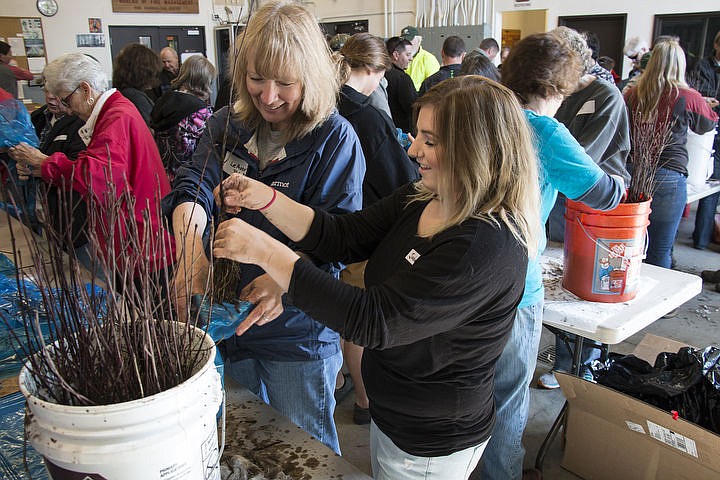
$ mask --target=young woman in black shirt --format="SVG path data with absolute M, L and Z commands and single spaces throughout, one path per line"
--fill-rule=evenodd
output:
M 514 93 L 494 82 L 475 75 L 448 80 L 431 89 L 416 105 L 418 134 L 409 151 L 420 165 L 421 182 L 402 187 L 392 195 L 359 212 L 336 216 L 296 203 L 266 185 L 240 175 L 232 175 L 224 183 L 224 199 L 227 210 L 252 209 L 260 211 L 309 256 L 302 256 L 237 218 L 219 225 L 214 246 L 215 256 L 259 265 L 287 292 L 292 303 L 349 340 L 365 347 L 362 368 L 370 403 L 372 467 L 376 479 L 408 478 L 429 479 L 467 478 L 479 460 L 494 424 L 493 383 L 494 365 L 506 341 L 522 294 L 528 259 L 537 249 L 539 210 L 536 160 L 528 127 Z M 365 290 L 342 283 L 315 267 L 309 258 L 350 262 L 367 261 Z M 240 324 L 238 335 L 250 326 Z

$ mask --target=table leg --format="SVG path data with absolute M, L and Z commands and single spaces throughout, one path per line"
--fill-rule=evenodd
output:
M 536 470 L 542 471 L 544 460 L 547 452 L 555 439 L 561 428 L 564 428 L 567 415 L 568 405 L 566 400 L 560 412 L 556 418 L 551 428 L 540 447 L 536 457 L 535 466 Z
M 600 360 L 602 363 L 606 363 L 608 359 L 609 347 L 609 346 L 610 345 L 602 343 L 600 347 Z
M 568 405 L 566 401 L 548 433 L 542 443 L 536 457 L 535 466 L 537 470 L 542 471 L 544 460 L 547 452 L 560 431 L 565 425 L 567 417 Z M 574 376 L 579 376 L 581 368 L 581 359 L 583 348 L 584 338 L 576 334 L 574 344 L 574 351 L 572 351 L 573 358 L 571 372 Z M 603 344 L 601 348 L 601 357 L 607 357 L 607 345 Z
M 574 376 L 579 376 L 581 367 L 581 355 L 582 357 L 584 339 L 582 336 L 576 335 L 575 338 L 575 348 L 573 354 L 573 358 L 571 372 Z

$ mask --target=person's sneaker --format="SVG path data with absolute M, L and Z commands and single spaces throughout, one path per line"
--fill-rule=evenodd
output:
M 588 367 L 583 367 L 581 371 L 581 377 L 585 380 L 593 383 L 597 383 L 591 371 Z
M 358 425 L 365 425 L 370 424 L 371 418 L 369 411 L 369 408 L 364 408 L 360 407 L 356 402 L 353 408 L 353 422 Z
M 675 308 L 666 314 L 661 317 L 662 318 L 667 319 L 676 317 L 678 313 L 678 308 Z
M 537 384 L 540 388 L 549 389 L 556 389 L 560 387 L 554 374 L 555 373 L 551 371 L 541 375 L 538 379 Z
M 720 270 L 705 270 L 701 272 L 701 277 L 705 282 L 710 283 L 720 283 Z

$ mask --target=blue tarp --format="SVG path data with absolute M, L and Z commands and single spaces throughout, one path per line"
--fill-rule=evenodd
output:
M 47 480 L 49 477 L 45 469 L 42 457 L 28 443 L 25 451 L 24 432 L 25 400 L 22 393 L 19 392 L 0 398 L 0 477 L 4 480 L 30 480 Z M 27 457 L 27 466 L 31 476 L 27 474 L 23 463 L 24 451 Z

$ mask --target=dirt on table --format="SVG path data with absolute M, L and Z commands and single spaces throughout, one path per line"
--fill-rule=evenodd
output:
M 262 424 L 242 414 L 243 406 L 233 409 L 228 409 L 226 416 L 226 442 L 225 451 L 221 460 L 221 480 L 309 480 L 320 477 L 341 480 L 344 475 L 338 474 L 329 476 L 318 470 L 327 467 L 328 455 L 318 455 L 302 445 L 290 444 L 287 440 L 291 431 L 278 429 L 272 422 Z M 302 443 L 317 441 L 297 427 L 302 432 L 301 437 L 306 439 Z

